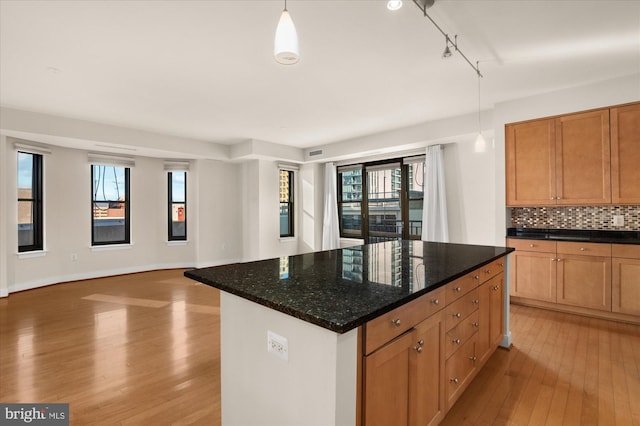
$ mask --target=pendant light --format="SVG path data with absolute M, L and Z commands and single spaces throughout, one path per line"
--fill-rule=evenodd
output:
M 297 63 L 299 59 L 299 48 L 297 34 L 294 24 L 289 13 L 288 13 L 285 0 L 284 10 L 281 15 L 276 31 L 274 45 L 274 56 L 276 61 L 281 64 L 290 65 Z
M 486 142 L 482 134 L 481 129 L 481 102 L 480 93 L 481 95 L 480 87 L 480 83 L 482 76 L 479 70 L 479 62 L 477 62 L 476 65 L 478 80 L 478 135 L 475 142 L 474 147 L 474 152 L 479 153 L 486 151 Z

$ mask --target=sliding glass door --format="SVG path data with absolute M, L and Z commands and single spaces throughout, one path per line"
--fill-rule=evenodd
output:
M 402 216 L 402 171 L 400 163 L 391 163 L 366 167 L 367 191 L 368 243 L 372 243 L 393 240 L 402 238 L 403 223 Z

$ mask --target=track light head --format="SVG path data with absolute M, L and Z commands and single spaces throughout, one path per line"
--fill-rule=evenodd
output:
M 444 59 L 448 58 L 452 56 L 452 53 L 449 47 L 449 46 L 448 42 L 447 44 L 444 51 L 442 55 L 443 60 Z

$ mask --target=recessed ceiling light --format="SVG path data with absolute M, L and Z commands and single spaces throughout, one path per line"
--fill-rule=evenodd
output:
M 387 3 L 387 8 L 392 11 L 394 11 L 398 10 L 402 7 L 403 3 L 402 0 L 389 0 Z

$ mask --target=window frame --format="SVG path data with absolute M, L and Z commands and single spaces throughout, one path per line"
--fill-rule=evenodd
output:
M 401 238 L 409 240 L 421 240 L 421 235 L 411 235 L 409 216 L 410 201 L 424 200 L 424 185 L 423 188 L 423 198 L 410 197 L 408 177 L 409 177 L 409 165 L 414 162 L 409 162 L 405 161 L 419 156 L 409 156 L 404 157 L 368 162 L 360 162 L 350 165 L 346 164 L 336 168 L 337 197 L 339 228 L 341 238 L 349 238 L 362 239 L 366 242 L 370 239 L 369 230 L 369 194 L 367 174 L 367 168 L 383 166 L 389 164 L 400 163 L 401 173 L 400 208 L 401 208 L 402 228 Z M 361 170 L 361 181 L 362 191 L 361 200 L 357 201 L 349 200 L 343 200 L 343 185 L 341 174 L 345 171 L 357 170 Z M 342 204 L 347 203 L 356 203 L 360 203 L 361 225 L 359 234 L 352 232 L 344 232 L 343 223 Z M 421 228 L 424 229 L 424 223 Z
M 187 241 L 188 224 L 187 223 L 187 171 L 176 170 L 167 172 L 168 180 L 168 241 Z M 179 235 L 177 236 L 173 234 L 173 204 L 184 204 L 184 235 Z M 174 201 L 173 196 L 173 172 L 184 173 L 184 201 Z
M 40 251 L 44 250 L 44 219 L 43 196 L 43 155 L 36 153 L 20 150 L 19 149 L 17 159 L 20 154 L 32 155 L 31 174 L 31 192 L 32 198 L 23 198 L 17 197 L 18 205 L 22 201 L 32 202 L 32 209 L 31 209 L 33 229 L 33 244 L 20 245 L 18 237 L 18 253 Z
M 295 199 L 294 195 L 295 187 L 295 171 L 281 168 L 280 167 L 278 175 L 278 180 L 279 184 L 278 187 L 280 190 L 280 176 L 282 172 L 286 172 L 288 175 L 288 200 L 284 203 L 280 198 L 280 193 L 279 196 L 279 218 L 280 218 L 283 205 L 288 206 L 288 233 L 283 234 L 282 231 L 281 221 L 279 221 L 279 234 L 280 238 L 290 238 L 295 237 L 295 209 L 294 211 L 295 203 Z
M 91 164 L 90 182 L 91 186 L 91 201 L 90 205 L 91 223 L 91 247 L 99 247 L 123 244 L 130 244 L 130 218 L 131 214 L 130 209 L 130 167 L 112 164 L 99 164 Z M 94 197 L 94 171 L 96 166 L 113 167 L 124 168 L 125 184 L 125 201 L 124 199 L 125 209 L 124 223 L 125 229 L 125 235 L 123 240 L 99 241 L 95 241 L 95 229 L 94 204 L 96 201 Z M 124 201 L 116 200 L 101 200 L 98 202 L 116 202 L 121 203 Z

